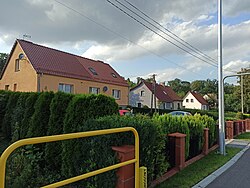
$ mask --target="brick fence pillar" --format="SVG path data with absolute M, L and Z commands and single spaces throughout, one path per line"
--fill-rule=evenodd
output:
M 246 130 L 250 130 L 250 119 L 246 119 Z
M 235 132 L 234 135 L 237 136 L 239 135 L 239 121 L 234 121 L 234 128 Z
M 180 170 L 184 168 L 185 166 L 185 140 L 186 134 L 178 133 L 173 133 L 168 135 L 169 137 L 173 137 L 175 140 L 175 166 Z
M 239 120 L 238 123 L 239 121 L 239 133 L 242 134 L 243 130 L 243 120 Z
M 202 150 L 202 152 L 205 156 L 206 155 L 208 154 L 209 144 L 209 128 L 204 128 L 204 142 Z
M 135 171 L 134 164 L 130 164 L 119 168 L 117 172 L 118 179 L 117 181 L 116 188 L 134 188 L 135 182 Z M 135 147 L 132 145 L 126 145 L 118 147 L 114 146 L 111 148 L 115 151 L 116 151 L 118 158 L 120 162 L 124 162 L 135 158 Z
M 243 122 L 243 133 L 247 132 L 246 131 L 246 120 L 241 121 Z
M 234 127 L 234 122 L 232 121 L 226 121 L 226 138 L 229 139 L 233 139 L 234 133 L 233 132 L 234 130 L 233 125 Z

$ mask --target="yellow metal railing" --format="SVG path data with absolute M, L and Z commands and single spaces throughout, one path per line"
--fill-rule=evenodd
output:
M 134 128 L 130 127 L 125 127 L 123 128 L 109 129 L 85 132 L 66 134 L 51 136 L 50 136 L 31 138 L 20 140 L 10 145 L 2 154 L 0 160 L 0 188 L 4 188 L 5 184 L 5 179 L 6 163 L 7 159 L 12 152 L 16 149 L 22 146 L 33 144 L 45 143 L 50 142 L 66 140 L 78 138 L 88 137 L 108 134 L 112 134 L 116 133 L 132 131 L 135 137 L 135 158 L 133 159 L 107 167 L 97 170 L 71 178 L 55 183 L 45 186 L 43 187 L 46 188 L 59 187 L 65 185 L 81 180 L 85 179 L 89 177 L 103 173 L 120 167 L 135 163 L 135 188 L 139 188 L 139 137 L 137 132 Z

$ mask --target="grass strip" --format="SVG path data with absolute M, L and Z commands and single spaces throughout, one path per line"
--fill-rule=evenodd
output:
M 237 136 L 237 137 L 234 138 L 236 139 L 241 139 L 245 140 L 250 141 L 250 132 L 246 132 L 242 134 Z
M 242 149 L 236 148 L 231 148 L 227 147 L 226 149 L 227 155 L 225 156 L 219 154 L 215 151 L 211 152 L 210 154 L 198 161 L 190 165 L 169 179 L 157 186 L 155 187 L 160 188 L 187 188 L 191 187 L 212 173 L 220 167 L 222 166 L 239 152 Z

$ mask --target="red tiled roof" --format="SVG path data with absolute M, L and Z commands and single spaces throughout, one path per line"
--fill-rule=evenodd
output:
M 200 94 L 196 92 L 190 91 L 191 94 L 203 105 L 208 105 L 208 103 Z
M 173 91 L 171 87 L 167 86 L 159 85 L 161 84 L 156 84 L 156 89 L 155 94 L 158 99 L 159 100 L 163 102 L 169 102 L 178 101 L 182 101 L 182 99 Z M 144 81 L 143 82 L 152 92 L 153 88 L 153 83 L 148 82 Z
M 109 83 L 117 85 L 128 86 L 127 82 L 108 64 L 98 61 L 89 59 L 79 56 L 57 50 L 36 44 L 23 40 L 17 39 L 17 41 L 20 45 L 34 68 L 38 73 L 43 73 L 48 74 L 65 77 L 80 79 L 85 80 L 89 80 L 98 82 Z M 97 75 L 93 75 L 89 68 L 93 68 L 97 73 Z M 116 76 L 116 79 L 112 75 L 113 72 Z

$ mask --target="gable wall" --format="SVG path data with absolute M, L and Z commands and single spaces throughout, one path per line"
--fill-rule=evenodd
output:
M 201 104 L 190 92 L 183 100 L 183 105 L 185 108 L 194 109 L 201 109 Z M 186 102 L 186 99 L 190 100 L 188 101 L 190 102 Z M 193 99 L 193 102 L 191 102 L 191 99 Z
M 20 60 L 20 71 L 16 72 L 15 71 L 15 62 L 18 57 L 20 53 L 24 53 L 18 43 L 17 44 L 11 56 L 8 64 L 0 81 L 0 90 L 4 90 L 6 85 L 9 85 L 9 90 L 13 91 L 14 89 L 14 84 L 18 84 L 17 85 L 16 91 L 37 91 L 37 77 L 36 72 L 26 57 L 22 60 Z

